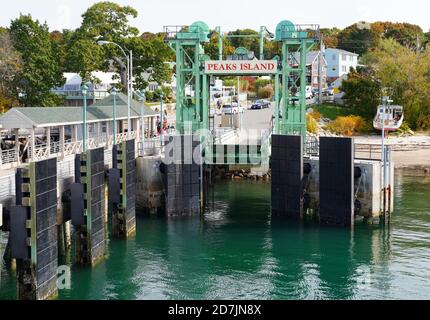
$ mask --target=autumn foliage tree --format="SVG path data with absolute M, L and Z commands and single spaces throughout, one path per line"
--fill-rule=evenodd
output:
M 18 105 L 17 97 L 13 95 L 15 81 L 18 74 L 22 69 L 22 61 L 21 56 L 15 49 L 11 40 L 9 32 L 5 29 L 0 29 L 0 99 L 0 113 L 5 112 L 12 107 Z

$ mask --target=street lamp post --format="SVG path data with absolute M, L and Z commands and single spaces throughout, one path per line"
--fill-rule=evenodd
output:
M 116 100 L 117 90 L 114 86 L 111 92 L 111 93 L 113 97 L 113 145 L 116 145 L 117 127 L 116 114 Z
M 82 129 L 83 143 L 83 152 L 86 152 L 87 148 L 87 117 L 86 119 L 87 100 L 88 86 L 85 84 L 84 84 L 81 89 L 83 97 L 83 115 L 82 113 L 83 119 Z
M 144 92 L 136 91 L 136 93 L 140 102 L 141 102 L 140 112 L 141 122 L 141 138 L 142 152 L 142 156 L 144 156 L 144 152 L 145 132 L 144 113 L 144 110 L 146 97 Z
M 132 87 L 132 74 L 133 76 L 132 69 L 132 61 L 133 55 L 131 50 L 127 50 L 129 54 L 128 56 L 126 52 L 119 44 L 110 41 L 106 41 L 100 40 L 96 42 L 100 45 L 105 45 L 109 44 L 114 45 L 119 48 L 125 57 L 127 62 L 127 94 L 128 102 L 127 107 L 128 105 L 127 114 L 127 121 L 128 135 L 130 134 L 131 124 L 131 109 Z

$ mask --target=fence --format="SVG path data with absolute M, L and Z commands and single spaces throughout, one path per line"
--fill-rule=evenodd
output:
M 16 148 L 1 151 L 0 164 L 0 168 L 10 168 L 18 165 L 18 162 L 25 162 L 31 159 L 35 161 L 43 160 L 52 157 L 63 157 L 75 154 L 81 153 L 83 149 L 83 141 L 81 140 L 76 141 L 66 140 L 62 147 L 60 142 L 51 142 L 49 146 L 45 143 L 35 145 L 34 151 L 32 147 L 24 148 L 18 156 Z M 87 139 L 87 148 L 91 149 L 101 147 L 107 147 L 113 144 L 113 136 L 105 134 L 95 137 L 91 137 Z M 120 133 L 116 135 L 116 143 L 120 143 L 130 138 L 136 138 L 137 136 L 136 130 L 129 133 Z

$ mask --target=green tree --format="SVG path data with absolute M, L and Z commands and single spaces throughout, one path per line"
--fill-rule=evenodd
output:
M 218 59 L 219 47 L 218 45 L 219 37 L 218 33 L 213 33 L 215 34 L 211 37 L 209 42 L 204 44 L 204 47 L 205 53 L 209 55 L 211 59 Z M 223 52 L 223 56 L 225 57 L 234 53 L 234 49 L 229 39 L 225 37 L 224 36 L 222 40 Z
M 121 81 L 125 91 L 126 86 L 127 76 L 126 64 L 120 49 L 112 45 L 108 45 L 101 47 L 97 44 L 97 39 L 114 42 L 124 47 L 126 39 L 130 37 L 136 37 L 139 33 L 138 29 L 129 25 L 129 19 L 137 17 L 137 11 L 133 8 L 128 6 L 124 6 L 111 2 L 99 2 L 88 8 L 82 15 L 83 20 L 81 25 L 73 34 L 70 38 L 67 44 L 67 60 L 69 71 L 75 72 L 79 72 L 82 77 L 87 80 L 97 80 L 90 77 L 91 72 L 98 70 L 106 71 L 110 68 L 109 60 L 114 59 L 120 67 L 118 69 L 121 75 Z
M 375 70 L 375 75 L 381 82 L 383 87 L 387 89 L 394 102 L 403 106 L 405 113 L 405 118 L 409 125 L 414 129 L 430 129 L 430 48 L 420 51 L 403 46 L 394 39 L 381 40 L 377 48 L 366 56 L 362 61 Z
M 352 109 L 354 113 L 360 115 L 366 119 L 372 119 L 376 112 L 380 99 L 381 91 L 381 87 L 378 81 L 376 81 L 374 74 L 369 68 L 357 68 L 357 70 L 351 69 L 347 79 L 343 81 L 342 85 L 340 89 L 345 93 L 344 99 L 348 107 Z
M 138 13 L 135 9 L 129 6 L 122 6 L 112 2 L 100 2 L 93 5 L 82 15 L 83 21 L 81 25 L 73 34 L 67 42 L 67 62 L 69 71 L 78 72 L 84 79 L 95 81 L 90 76 L 92 71 L 115 71 L 119 72 L 123 91 L 126 92 L 127 82 L 127 62 L 120 48 L 114 45 L 98 46 L 97 39 L 118 43 L 125 50 L 133 50 L 133 73 L 135 81 L 133 85 L 137 89 L 144 89 L 148 85 L 143 76 L 144 72 L 151 72 L 151 81 L 155 81 L 161 84 L 171 79 L 172 74 L 169 66 L 165 62 L 172 61 L 173 53 L 163 40 L 163 34 L 156 35 L 149 33 L 145 33 L 140 36 L 137 28 L 130 26 L 130 20 L 136 18 Z M 116 63 L 111 64 L 112 60 Z
M 74 41 L 72 46 L 68 50 L 68 56 L 70 59 L 68 62 L 68 68 L 67 72 L 75 72 L 79 73 L 84 81 L 93 81 L 96 79 L 91 79 L 91 72 L 95 71 L 100 69 L 104 62 L 104 55 L 103 50 L 95 41 L 86 39 L 79 39 Z
M 253 51 L 258 58 L 259 52 L 259 32 L 256 31 L 251 29 L 237 29 L 239 30 L 229 32 L 227 36 L 233 36 L 229 38 L 231 45 L 235 48 L 243 47 L 249 50 L 249 51 Z M 234 37 L 236 36 L 245 36 L 243 37 Z
M 132 48 L 134 57 L 133 62 L 134 67 L 133 70 L 135 78 L 134 87 L 142 90 L 146 88 L 149 81 L 154 81 L 161 85 L 167 82 L 170 82 L 172 78 L 172 66 L 168 63 L 174 60 L 174 53 L 168 45 L 164 41 L 164 34 L 153 34 L 149 37 L 148 32 L 145 36 L 129 38 L 126 44 L 128 48 Z M 144 73 L 150 74 L 149 79 L 144 79 Z
M 138 17 L 138 12 L 133 8 L 129 6 L 122 6 L 113 2 L 103 1 L 105 2 L 99 2 L 93 5 L 89 8 L 86 11 L 82 16 L 83 20 L 80 29 L 87 36 L 94 39 L 96 37 L 100 36 L 105 40 L 123 43 L 124 39 L 131 36 L 136 36 L 140 33 L 138 29 L 129 25 L 129 19 Z
M 19 74 L 15 79 L 14 88 L 16 88 L 14 93 L 18 98 L 21 104 L 25 106 L 54 106 L 58 104 L 61 99 L 50 91 L 54 87 L 63 85 L 64 80 L 52 48 L 48 26 L 40 23 L 29 15 L 19 15 L 21 16 L 11 22 L 10 31 L 11 36 L 15 49 L 20 53 L 23 62 L 23 66 Z

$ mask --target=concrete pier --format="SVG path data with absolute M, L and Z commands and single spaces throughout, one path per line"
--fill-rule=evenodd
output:
M 154 213 L 161 213 L 163 205 L 164 189 L 162 173 L 160 172 L 161 156 L 151 156 L 139 157 L 136 159 L 137 179 L 137 183 L 136 188 L 137 192 L 136 197 L 136 206 L 137 214 Z
M 11 256 L 17 260 L 18 299 L 37 300 L 48 299 L 57 295 L 58 290 L 56 285 L 58 261 L 58 250 L 57 227 L 57 158 L 37 162 L 33 162 L 27 167 L 22 169 L 22 177 L 19 170 L 17 176 L 17 195 L 16 206 L 11 207 L 11 238 Z
M 106 225 L 104 219 L 104 185 L 105 181 L 104 162 L 104 151 L 102 147 L 97 149 L 89 150 L 85 153 L 81 154 L 81 165 L 80 169 L 81 181 L 84 193 L 84 208 L 82 216 L 76 216 L 73 223 L 76 227 L 76 263 L 83 265 L 94 265 L 99 261 L 104 258 L 106 249 Z
M 178 135 L 171 138 L 166 148 L 165 157 L 163 161 L 164 165 L 164 177 L 163 179 L 166 191 L 165 198 L 166 213 L 168 216 L 195 215 L 200 214 L 202 209 L 203 175 L 203 170 L 201 150 L 195 150 L 199 147 L 199 141 L 190 135 Z
M 353 138 L 322 138 L 320 156 L 310 157 L 300 159 L 301 152 L 294 152 L 294 142 L 284 143 L 282 139 L 288 139 L 287 136 L 273 136 L 272 138 L 272 212 L 274 216 L 282 216 L 310 218 L 319 221 L 324 224 L 331 224 L 347 226 L 352 226 L 357 219 L 365 219 L 373 222 L 384 217 L 383 211 L 382 164 L 380 160 L 354 159 L 354 149 Z M 394 164 L 390 161 L 388 170 L 389 174 L 388 181 L 389 188 L 386 209 L 391 214 L 394 209 Z M 289 209 L 288 202 L 297 208 L 303 207 L 303 215 L 296 215 Z M 303 160 L 302 173 L 297 170 Z M 291 158 L 293 154 L 297 154 L 295 158 Z M 296 159 L 291 161 L 287 158 Z M 284 191 L 289 188 L 288 192 Z
M 135 233 L 136 229 L 136 170 L 135 147 L 135 140 L 129 140 L 119 144 L 117 157 L 118 161 L 118 170 L 116 174 L 119 174 L 119 191 L 118 203 L 110 203 L 112 210 L 113 236 L 120 238 L 126 238 Z M 108 195 L 117 198 L 113 193 L 117 190 L 113 190 Z

